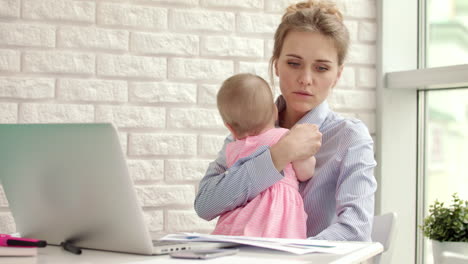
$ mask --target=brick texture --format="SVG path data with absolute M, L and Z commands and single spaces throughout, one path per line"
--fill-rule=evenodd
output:
M 17 123 L 18 121 L 18 105 L 15 103 L 10 103 L 0 102 L 0 114 L 1 112 L 0 119 L 0 123 Z
M 13 46 L 41 47 L 55 47 L 55 37 L 56 33 L 53 26 L 40 25 L 21 23 L 13 24 L 15 23 L 0 23 L 0 45 Z
M 121 4 L 115 3 L 104 3 L 99 6 L 97 24 L 125 27 L 130 27 L 150 29 L 162 29 L 167 28 L 167 10 L 164 8 L 153 7 Z
M 168 222 L 167 227 L 168 231 L 173 232 L 194 232 L 192 231 L 203 232 L 211 231 L 214 229 L 216 222 L 215 220 L 208 222 L 199 218 L 193 210 L 172 210 L 168 212 Z
M 135 82 L 131 84 L 130 97 L 130 101 L 135 102 L 162 103 L 166 102 L 169 103 L 196 103 L 196 85 L 189 83 L 168 83 L 158 82 L 160 83 L 152 82 Z
M 128 101 L 128 88 L 127 82 L 118 80 L 108 80 L 86 79 L 58 79 L 57 98 L 66 101 L 78 101 L 101 102 L 124 102 Z
M 232 61 L 205 59 L 173 58 L 175 59 L 170 60 L 168 68 L 169 70 L 169 78 L 173 80 L 198 80 L 205 81 L 216 80 L 221 81 L 234 73 L 234 65 Z
M 97 75 L 107 77 L 114 77 L 155 78 L 161 79 L 166 76 L 166 58 L 158 58 L 146 56 L 117 55 L 105 55 L 99 55 L 97 61 Z
M 24 99 L 28 98 L 32 99 L 53 98 L 55 89 L 55 83 L 54 79 L 48 78 L 37 78 L 37 79 L 13 77 L 9 78 L 4 78 L 0 77 L 0 98 L 19 98 Z
M 32 51 L 23 53 L 24 63 L 24 72 L 39 73 L 78 74 L 95 74 L 95 55 L 90 53 L 80 53 L 60 51 Z
M 182 31 L 203 30 L 215 32 L 230 32 L 234 30 L 234 24 L 235 18 L 234 13 L 228 12 L 209 11 L 177 10 L 173 10 L 170 17 L 170 24 L 173 29 Z
M 199 181 L 203 177 L 210 160 L 184 160 L 180 159 L 178 160 L 171 159 L 166 161 L 166 179 L 168 182 L 189 181 Z
M 197 109 L 193 108 L 185 109 L 180 109 L 171 109 L 168 115 L 168 127 L 173 128 L 188 128 L 207 129 L 211 129 L 224 128 L 223 122 L 219 114 L 217 109 Z
M 79 123 L 94 122 L 94 108 L 92 105 L 60 104 L 32 103 L 25 103 L 20 106 L 19 119 L 22 123 Z
M 61 47 L 71 48 L 90 49 L 117 50 L 128 50 L 128 46 L 129 32 L 122 30 L 101 29 L 88 27 L 61 27 L 58 31 L 58 46 Z
M 86 22 L 91 23 L 95 22 L 95 5 L 94 1 L 84 1 L 62 0 L 43 0 L 39 1 L 33 0 L 23 0 L 23 8 L 22 12 L 24 17 L 29 19 L 46 20 L 66 21 L 75 22 Z
M 128 160 L 128 166 L 129 172 L 132 177 L 134 181 L 160 181 L 164 179 L 164 160 Z
M 195 135 L 178 134 L 131 134 L 129 139 L 130 143 L 129 150 L 130 155 L 194 155 L 196 152 L 196 139 Z
M 11 18 L 16 18 L 20 16 L 20 0 L 0 0 L 0 17 Z
M 96 122 L 111 122 L 120 127 L 130 128 L 134 127 L 141 128 L 163 128 L 165 125 L 165 109 L 158 107 L 136 106 L 111 106 L 104 105 L 96 107 Z
M 0 71 L 5 72 L 19 72 L 20 70 L 20 53 L 19 51 L 11 50 L 0 50 Z
M 142 186 L 136 186 L 137 195 L 141 202 L 143 206 L 153 206 L 155 207 L 173 205 L 187 205 L 192 204 L 195 197 L 194 188 L 190 185 L 179 185 L 175 186 L 171 185 L 146 185 Z

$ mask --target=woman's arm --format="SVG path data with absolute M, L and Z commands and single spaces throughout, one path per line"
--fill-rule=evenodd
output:
M 215 161 L 211 162 L 205 175 L 199 185 L 199 189 L 194 204 L 195 210 L 200 217 L 206 220 L 211 220 L 225 212 L 232 210 L 247 203 L 259 194 L 284 177 L 276 168 L 272 162 L 269 148 L 266 146 L 261 147 L 253 154 L 237 161 L 231 168 L 227 169 L 225 154 L 225 148 L 228 143 L 232 142 L 232 138 L 228 137 L 225 142 L 223 147 Z
M 228 170 L 226 165 L 225 152 L 226 145 L 232 141 L 231 137 L 227 138 L 222 149 L 219 153 L 217 159 L 210 164 L 204 177 L 200 183 L 198 192 L 195 201 L 195 210 L 200 217 L 206 220 L 211 220 L 223 213 L 234 209 L 245 204 L 262 192 L 283 178 L 281 172 L 287 164 L 293 160 L 308 158 L 316 153 L 320 147 L 321 135 L 316 126 L 309 124 L 303 124 L 293 128 L 290 132 L 274 145 L 271 149 L 266 146 L 259 148 L 256 152 L 249 156 L 239 160 Z
M 373 172 L 376 163 L 374 159 L 373 146 L 372 140 L 366 140 L 356 144 L 347 150 L 340 164 L 340 174 L 337 181 L 335 197 L 336 197 L 336 214 L 337 218 L 336 222 L 311 239 L 337 240 L 358 241 L 371 241 L 371 235 L 374 212 L 374 197 L 377 185 Z

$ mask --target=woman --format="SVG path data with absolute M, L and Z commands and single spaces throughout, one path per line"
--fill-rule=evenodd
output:
M 288 163 L 315 155 L 316 161 L 315 175 L 311 180 L 301 183 L 300 190 L 308 216 L 307 223 L 307 237 L 314 239 L 359 241 L 370 241 L 374 209 L 374 198 L 376 183 L 373 172 L 376 163 L 373 157 L 373 142 L 365 125 L 359 120 L 343 118 L 329 109 L 326 99 L 332 89 L 340 78 L 349 44 L 349 34 L 343 23 L 342 15 L 332 3 L 310 1 L 291 5 L 287 10 L 275 34 L 275 43 L 270 68 L 279 78 L 279 83 L 282 95 L 277 100 L 279 115 L 278 126 L 292 130 L 274 146 L 261 148 L 250 156 L 240 160 L 227 170 L 226 161 L 224 156 L 225 146 L 234 140 L 229 136 L 216 160 L 210 164 L 205 177 L 201 180 L 199 190 L 195 202 L 195 209 L 200 217 L 210 220 L 223 213 L 244 205 L 265 190 L 283 178 L 282 171 Z

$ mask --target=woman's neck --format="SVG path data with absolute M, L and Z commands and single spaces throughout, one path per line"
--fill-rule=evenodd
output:
M 279 126 L 285 128 L 290 129 L 305 115 L 300 113 L 289 111 L 286 109 L 280 113 L 279 114 Z

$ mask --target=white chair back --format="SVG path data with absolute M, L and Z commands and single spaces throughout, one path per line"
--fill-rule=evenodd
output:
M 372 237 L 372 241 L 376 242 L 380 242 L 384 247 L 384 251 L 379 255 L 375 257 L 374 263 L 379 264 L 390 263 L 391 253 L 390 251 L 391 243 L 393 239 L 396 228 L 395 229 L 397 216 L 395 212 L 391 212 L 378 216 L 374 217 L 373 227 L 371 237 Z

